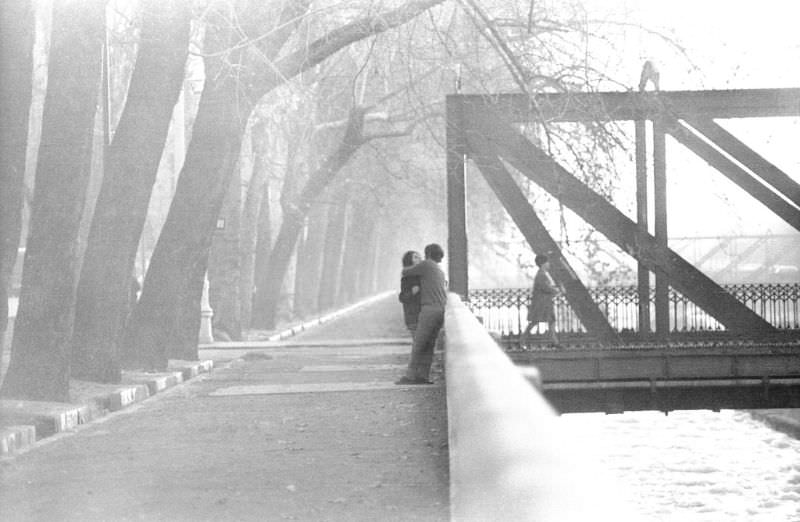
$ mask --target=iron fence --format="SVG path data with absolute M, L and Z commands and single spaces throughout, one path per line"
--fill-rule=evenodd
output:
M 785 330 L 800 330 L 800 283 L 784 284 L 746 284 L 722 285 L 725 290 L 778 329 Z M 469 294 L 469 307 L 488 330 L 498 332 L 503 335 L 518 335 L 527 323 L 527 306 L 530 300 L 530 288 L 472 289 Z M 588 289 L 591 295 L 614 329 L 620 332 L 638 332 L 638 295 L 636 286 L 615 286 Z M 670 288 L 669 298 L 670 318 L 670 331 L 675 332 L 704 332 L 725 330 L 721 324 L 682 294 Z M 585 333 L 584 327 L 562 294 L 555 298 L 556 326 L 558 331 L 568 333 Z M 651 325 L 655 323 L 654 289 L 650 290 Z

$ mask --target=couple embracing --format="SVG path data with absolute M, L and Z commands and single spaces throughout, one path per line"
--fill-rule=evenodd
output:
M 403 305 L 405 323 L 413 336 L 413 346 L 410 361 L 405 375 L 398 380 L 395 384 L 432 384 L 429 377 L 436 340 L 444 321 L 444 314 L 447 297 L 447 283 L 444 273 L 439 265 L 445 255 L 441 246 L 434 243 L 426 246 L 424 250 L 425 259 L 421 259 L 419 254 L 414 251 L 406 252 L 402 259 L 403 266 L 399 299 Z

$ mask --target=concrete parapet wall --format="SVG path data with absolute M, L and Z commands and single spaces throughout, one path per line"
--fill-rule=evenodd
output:
M 556 521 L 638 520 L 604 472 L 590 455 L 584 455 L 577 440 L 563 430 L 556 413 L 543 397 L 524 377 L 455 294 L 450 294 L 446 314 L 446 372 L 450 465 L 451 518 L 456 521 L 517 520 Z

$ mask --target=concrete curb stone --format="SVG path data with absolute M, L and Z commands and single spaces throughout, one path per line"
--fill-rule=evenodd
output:
M 84 404 L 79 405 L 64 403 L 40 401 L 10 400 L 1 400 L 0 405 L 0 418 L 3 424 L 18 425 L 31 425 L 35 427 L 36 440 L 68 430 L 90 421 L 93 413 L 99 411 L 96 405 Z
M 131 372 L 123 372 L 122 380 L 123 384 L 108 392 L 94 394 L 78 399 L 79 404 L 38 401 L 6 400 L 0 401 L 0 457 L 7 457 L 31 447 L 38 440 L 66 431 L 137 403 L 153 395 L 213 369 L 213 360 L 202 361 L 169 361 L 169 372 L 161 373 Z
M 117 411 L 135 403 L 139 402 L 147 398 L 151 395 L 147 386 L 143 384 L 137 384 L 139 385 L 130 386 L 119 389 L 109 395 L 107 404 L 108 410 L 112 412 Z
M 0 456 L 14 453 L 35 443 L 35 426 L 29 425 L 15 425 L 0 429 Z
M 153 395 L 166 389 L 181 383 L 185 380 L 182 372 L 177 371 L 158 373 L 136 372 L 124 372 L 122 376 L 122 382 L 126 384 L 140 384 L 146 386 L 150 395 Z
M 154 373 L 131 371 L 123 372 L 120 387 L 108 393 L 103 393 L 84 398 L 84 404 L 44 403 L 37 401 L 0 401 L 0 458 L 10 456 L 33 445 L 36 441 L 61 431 L 65 431 L 131 405 L 202 374 L 212 372 L 214 365 L 212 360 L 195 361 L 169 360 L 167 372 Z M 384 298 L 392 292 L 384 292 L 311 320 L 291 326 L 268 337 L 267 341 L 283 340 L 325 323 L 363 306 Z M 198 348 L 214 348 L 215 342 L 207 345 L 200 344 Z M 43 404 L 50 404 L 49 412 Z M 18 403 L 7 405 L 2 402 Z
M 193 361 L 169 360 L 168 369 L 173 371 L 177 371 L 181 373 L 185 381 L 201 374 L 210 372 L 213 368 L 213 360 Z

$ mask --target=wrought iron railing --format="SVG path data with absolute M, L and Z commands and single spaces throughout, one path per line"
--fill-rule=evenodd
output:
M 747 284 L 723 285 L 724 289 L 767 321 L 781 330 L 800 330 L 800 283 L 784 284 Z M 495 289 L 476 289 L 470 291 L 468 304 L 473 313 L 481 320 L 486 328 L 504 335 L 517 335 L 526 325 L 527 307 L 530 297 L 530 288 L 499 288 Z M 620 332 L 638 332 L 638 294 L 635 286 L 616 286 L 589 289 L 591 296 L 608 319 L 613 328 Z M 705 332 L 724 331 L 724 327 L 703 310 L 677 291 L 670 289 L 669 297 L 670 309 L 670 328 L 672 332 L 687 332 L 698 331 Z M 558 331 L 569 333 L 584 333 L 585 329 L 563 295 L 555 297 L 556 324 Z M 654 290 L 651 289 L 650 298 L 651 324 L 655 324 Z

